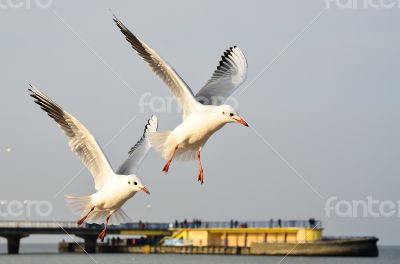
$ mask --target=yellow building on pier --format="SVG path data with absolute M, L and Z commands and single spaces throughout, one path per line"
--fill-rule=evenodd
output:
M 288 227 L 286 228 L 183 228 L 173 229 L 174 232 L 170 239 L 182 239 L 185 241 L 190 241 L 191 246 L 208 246 L 245 247 L 250 247 L 252 243 L 305 243 L 318 241 L 322 239 L 322 228 Z

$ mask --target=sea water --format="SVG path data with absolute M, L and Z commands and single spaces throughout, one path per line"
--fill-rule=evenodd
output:
M 48 263 L 55 264 L 65 264 L 69 263 L 78 264 L 89 263 L 98 264 L 102 263 L 121 264 L 183 264 L 208 264 L 212 263 L 219 264 L 266 264 L 271 263 L 282 264 L 286 263 L 301 264 L 381 264 L 400 264 L 400 247 L 394 247 L 386 246 L 380 247 L 380 256 L 376 258 L 368 257 L 293 257 L 273 256 L 232 256 L 210 255 L 172 255 L 152 254 L 148 255 L 140 254 L 98 254 L 72 253 L 57 253 L 57 244 L 25 244 L 21 245 L 21 253 L 18 255 L 9 255 L 5 254 L 5 243 L 0 246 L 1 251 L 0 258 L 0 264 L 44 264 Z

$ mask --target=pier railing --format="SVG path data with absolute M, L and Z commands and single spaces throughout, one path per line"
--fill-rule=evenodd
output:
M 169 226 L 175 228 L 292 228 L 322 228 L 322 222 L 319 220 L 309 219 L 311 220 L 281 220 L 277 220 L 261 221 L 208 221 L 204 222 L 200 221 L 191 221 L 175 222 Z
M 66 221 L 0 221 L 0 228 L 77 228 L 79 227 L 77 223 L 76 222 Z
M 322 228 L 322 221 L 311 219 L 309 220 L 280 220 L 258 221 L 198 221 L 200 220 L 192 221 L 183 221 L 179 222 L 177 221 L 170 223 L 153 223 L 141 222 L 127 223 L 115 226 L 110 226 L 109 229 L 129 229 L 166 230 L 172 228 L 287 228 L 291 227 L 296 228 Z M 88 224 L 80 226 L 75 222 L 63 221 L 0 221 L 0 228 L 90 228 L 100 228 L 101 225 L 95 224 Z

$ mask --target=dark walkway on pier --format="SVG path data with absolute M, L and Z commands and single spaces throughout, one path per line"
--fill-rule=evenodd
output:
M 18 254 L 19 250 L 20 240 L 25 237 L 36 234 L 41 234 L 74 235 L 85 240 L 85 251 L 89 253 L 95 252 L 98 235 L 101 231 L 102 227 L 101 225 L 89 225 L 89 224 L 78 226 L 76 222 L 47 222 L 25 221 L 0 221 L 0 236 L 7 239 L 8 254 Z M 146 225 L 133 223 L 117 226 L 109 226 L 107 233 L 110 234 L 133 235 L 151 237 L 162 237 L 171 235 L 173 232 L 168 230 L 168 224 L 148 223 Z

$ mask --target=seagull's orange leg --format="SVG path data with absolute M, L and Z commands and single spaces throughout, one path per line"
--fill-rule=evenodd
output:
M 203 183 L 203 170 L 200 158 L 200 153 L 202 149 L 201 147 L 200 147 L 197 152 L 197 157 L 199 168 L 198 180 L 202 185 Z
M 94 205 L 77 223 L 79 225 L 81 225 L 86 219 L 89 215 L 95 208 Z
M 179 147 L 179 145 L 178 143 L 175 147 L 175 148 L 170 158 L 167 162 L 163 168 L 163 170 L 161 170 L 165 173 L 163 174 L 167 174 L 168 171 L 173 158 L 176 152 Z
M 100 234 L 99 233 L 99 238 L 102 243 L 104 240 L 105 234 L 106 236 L 107 227 L 109 220 L 109 219 L 111 216 L 111 214 L 109 214 L 106 219 L 104 228 Z

